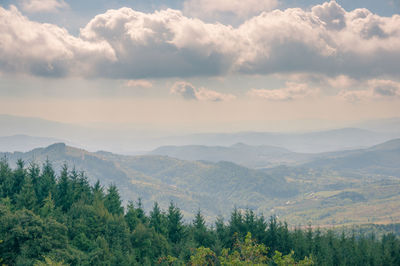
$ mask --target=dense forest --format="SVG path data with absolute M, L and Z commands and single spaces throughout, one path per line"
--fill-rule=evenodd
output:
M 172 201 L 168 209 L 163 211 L 156 202 L 148 214 L 145 211 L 139 198 L 136 202 L 130 202 L 124 208 L 116 185 L 112 184 L 105 189 L 99 182 L 91 185 L 84 173 L 64 166 L 59 174 L 56 174 L 49 160 L 41 166 L 34 163 L 27 165 L 20 159 L 15 169 L 11 169 L 5 158 L 0 163 L 0 263 L 8 265 L 256 265 L 400 265 L 400 240 L 392 233 L 378 237 L 373 234 L 338 233 L 330 230 L 326 231 L 298 228 L 290 230 L 286 224 L 275 217 L 267 218 L 250 210 L 233 209 L 229 220 L 225 221 L 220 217 L 211 225 L 207 225 L 199 209 L 191 221 L 184 221 L 181 211 Z

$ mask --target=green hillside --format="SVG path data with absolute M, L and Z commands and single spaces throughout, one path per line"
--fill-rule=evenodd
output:
M 277 167 L 261 169 L 250 169 L 231 162 L 187 161 L 160 155 L 128 156 L 104 152 L 93 153 L 61 144 L 56 144 L 24 153 L 17 152 L 4 154 L 13 166 L 19 157 L 27 162 L 35 161 L 40 164 L 49 158 L 56 169 L 60 170 L 64 163 L 86 172 L 92 184 L 98 179 L 104 184 L 116 183 L 125 202 L 141 197 L 145 208 L 149 209 L 154 201 L 159 201 L 164 209 L 171 200 L 180 206 L 185 217 L 189 217 L 201 207 L 207 220 L 212 221 L 220 214 L 227 217 L 228 211 L 234 207 L 241 209 L 249 208 L 265 215 L 277 215 L 292 225 L 307 224 L 311 222 L 316 225 L 327 226 L 371 223 L 386 224 L 400 221 L 400 149 L 398 149 L 398 139 L 365 149 L 313 155 L 317 158 L 303 165 L 287 166 L 282 165 Z
M 181 206 L 184 213 L 187 217 L 200 208 L 206 210 L 205 215 L 209 218 L 215 218 L 218 214 L 227 215 L 227 211 L 235 206 L 239 208 L 250 208 L 261 211 L 267 210 L 275 199 L 284 198 L 298 194 L 296 188 L 286 182 L 284 178 L 275 178 L 261 171 L 247 168 L 228 162 L 211 163 L 207 162 L 192 162 L 175 159 L 164 156 L 126 156 L 103 152 L 91 153 L 84 150 L 71 147 L 61 143 L 44 148 L 40 148 L 26 153 L 4 153 L 12 165 L 19 159 L 29 162 L 33 161 L 42 164 L 47 158 L 51 158 L 51 162 L 58 171 L 64 163 L 86 172 L 92 183 L 98 180 L 105 184 L 115 183 L 120 189 L 122 197 L 126 202 L 141 197 L 145 207 L 149 208 L 154 201 L 167 203 L 172 200 Z

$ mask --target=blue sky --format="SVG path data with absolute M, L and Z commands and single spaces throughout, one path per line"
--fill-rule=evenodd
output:
M 79 28 L 84 26 L 88 21 L 98 14 L 103 13 L 110 9 L 117 9 L 123 7 L 129 7 L 135 10 L 145 12 L 153 12 L 161 9 L 170 8 L 179 10 L 183 9 L 184 0 L 87 0 L 83 1 L 79 0 L 67 0 L 68 8 L 64 8 L 55 13 L 48 12 L 30 13 L 24 14 L 32 19 L 43 22 L 54 23 L 64 27 L 75 34 L 79 34 Z M 338 0 L 337 3 L 347 10 L 352 10 L 358 8 L 366 8 L 373 12 L 382 16 L 390 16 L 400 13 L 400 1 L 396 0 L 383 0 L 379 1 L 373 0 L 346 0 L 342 1 Z M 283 9 L 299 7 L 300 8 L 309 8 L 315 5 L 326 2 L 319 0 L 310 0 L 306 1 L 292 0 L 279 1 L 277 8 Z M 4 7 L 11 5 L 20 5 L 21 1 L 3 0 L 0 4 Z
M 203 131 L 269 130 L 273 121 L 325 120 L 335 126 L 358 120 L 394 117 L 400 115 L 400 0 L 370 1 L 311 1 L 249 0 L 245 1 L 201 0 L 152 1 L 146 0 L 84 0 L 2 0 L 0 4 L 0 113 L 39 117 L 69 123 L 115 123 L 147 126 L 156 129 Z

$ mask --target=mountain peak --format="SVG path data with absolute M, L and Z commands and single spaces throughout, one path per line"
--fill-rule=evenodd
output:
M 59 143 L 55 143 L 51 145 L 49 145 L 48 147 L 44 148 L 49 151 L 64 151 L 66 148 L 66 144 L 61 142 Z

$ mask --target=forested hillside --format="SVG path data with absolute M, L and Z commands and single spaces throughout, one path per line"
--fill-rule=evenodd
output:
M 222 215 L 225 219 L 229 218 L 230 210 L 236 207 L 241 210 L 248 208 L 267 216 L 276 215 L 284 219 L 292 226 L 300 224 L 304 226 L 311 222 L 315 225 L 328 226 L 363 224 L 390 224 L 400 220 L 400 157 L 399 140 L 393 140 L 369 148 L 318 154 L 314 154 L 312 160 L 308 163 L 260 169 L 249 168 L 230 162 L 188 161 L 160 155 L 126 156 L 103 151 L 99 152 L 90 152 L 60 143 L 26 152 L 2 153 L 0 157 L 6 157 L 13 168 L 20 157 L 28 164 L 32 161 L 42 165 L 49 158 L 56 171 L 60 171 L 65 163 L 76 169 L 87 172 L 89 183 L 93 185 L 98 179 L 105 187 L 114 182 L 119 189 L 124 207 L 131 200 L 141 197 L 144 208 L 150 209 L 155 201 L 159 202 L 161 208 L 168 209 L 168 204 L 172 199 L 180 208 L 185 218 L 189 220 L 200 207 L 205 218 L 209 222 L 214 221 L 218 215 Z M 262 150 L 266 147 L 252 147 L 236 144 L 237 152 L 229 158 L 254 158 L 250 154 L 256 155 L 258 148 Z M 222 148 L 222 155 L 227 154 Z M 275 152 L 283 151 L 278 148 Z M 228 151 L 233 151 L 231 146 Z
M 57 175 L 49 161 L 40 166 L 33 163 L 26 166 L 22 160 L 18 161 L 15 169 L 10 168 L 7 161 L 3 159 L 0 163 L 0 255 L 2 262 L 7 265 L 177 265 L 351 265 L 400 265 L 400 241 L 394 234 L 385 234 L 381 239 L 373 235 L 359 235 L 355 233 L 337 235 L 332 231 L 322 232 L 318 229 L 289 229 L 287 225 L 275 217 L 267 218 L 248 209 L 244 211 L 233 209 L 228 220 L 218 218 L 215 223 L 207 225 L 200 209 L 191 221 L 184 222 L 181 210 L 172 201 L 164 212 L 156 202 L 147 214 L 139 198 L 135 203 L 130 202 L 125 209 L 121 204 L 121 199 L 117 188 L 114 184 L 105 188 L 98 182 L 94 185 L 90 185 L 85 174 L 69 168 L 65 164 Z
M 150 208 L 154 201 L 159 201 L 163 208 L 167 208 L 170 200 L 176 202 L 182 209 L 185 217 L 190 217 L 199 207 L 205 210 L 204 214 L 208 219 L 213 218 L 220 214 L 227 216 L 229 212 L 235 205 L 239 208 L 249 208 L 258 209 L 261 205 L 268 209 L 275 198 L 281 199 L 297 194 L 297 188 L 292 184 L 287 183 L 285 178 L 276 178 L 259 170 L 251 169 L 228 162 L 221 162 L 217 163 L 184 161 L 164 156 L 127 156 L 104 152 L 93 153 L 58 143 L 45 148 L 38 148 L 26 153 L 17 152 L 0 154 L 7 157 L 13 167 L 20 157 L 28 163 L 33 161 L 42 164 L 49 158 L 57 171 L 61 170 L 64 163 L 86 172 L 92 185 L 98 179 L 106 186 L 113 182 L 117 185 L 125 202 L 141 197 L 146 208 Z

